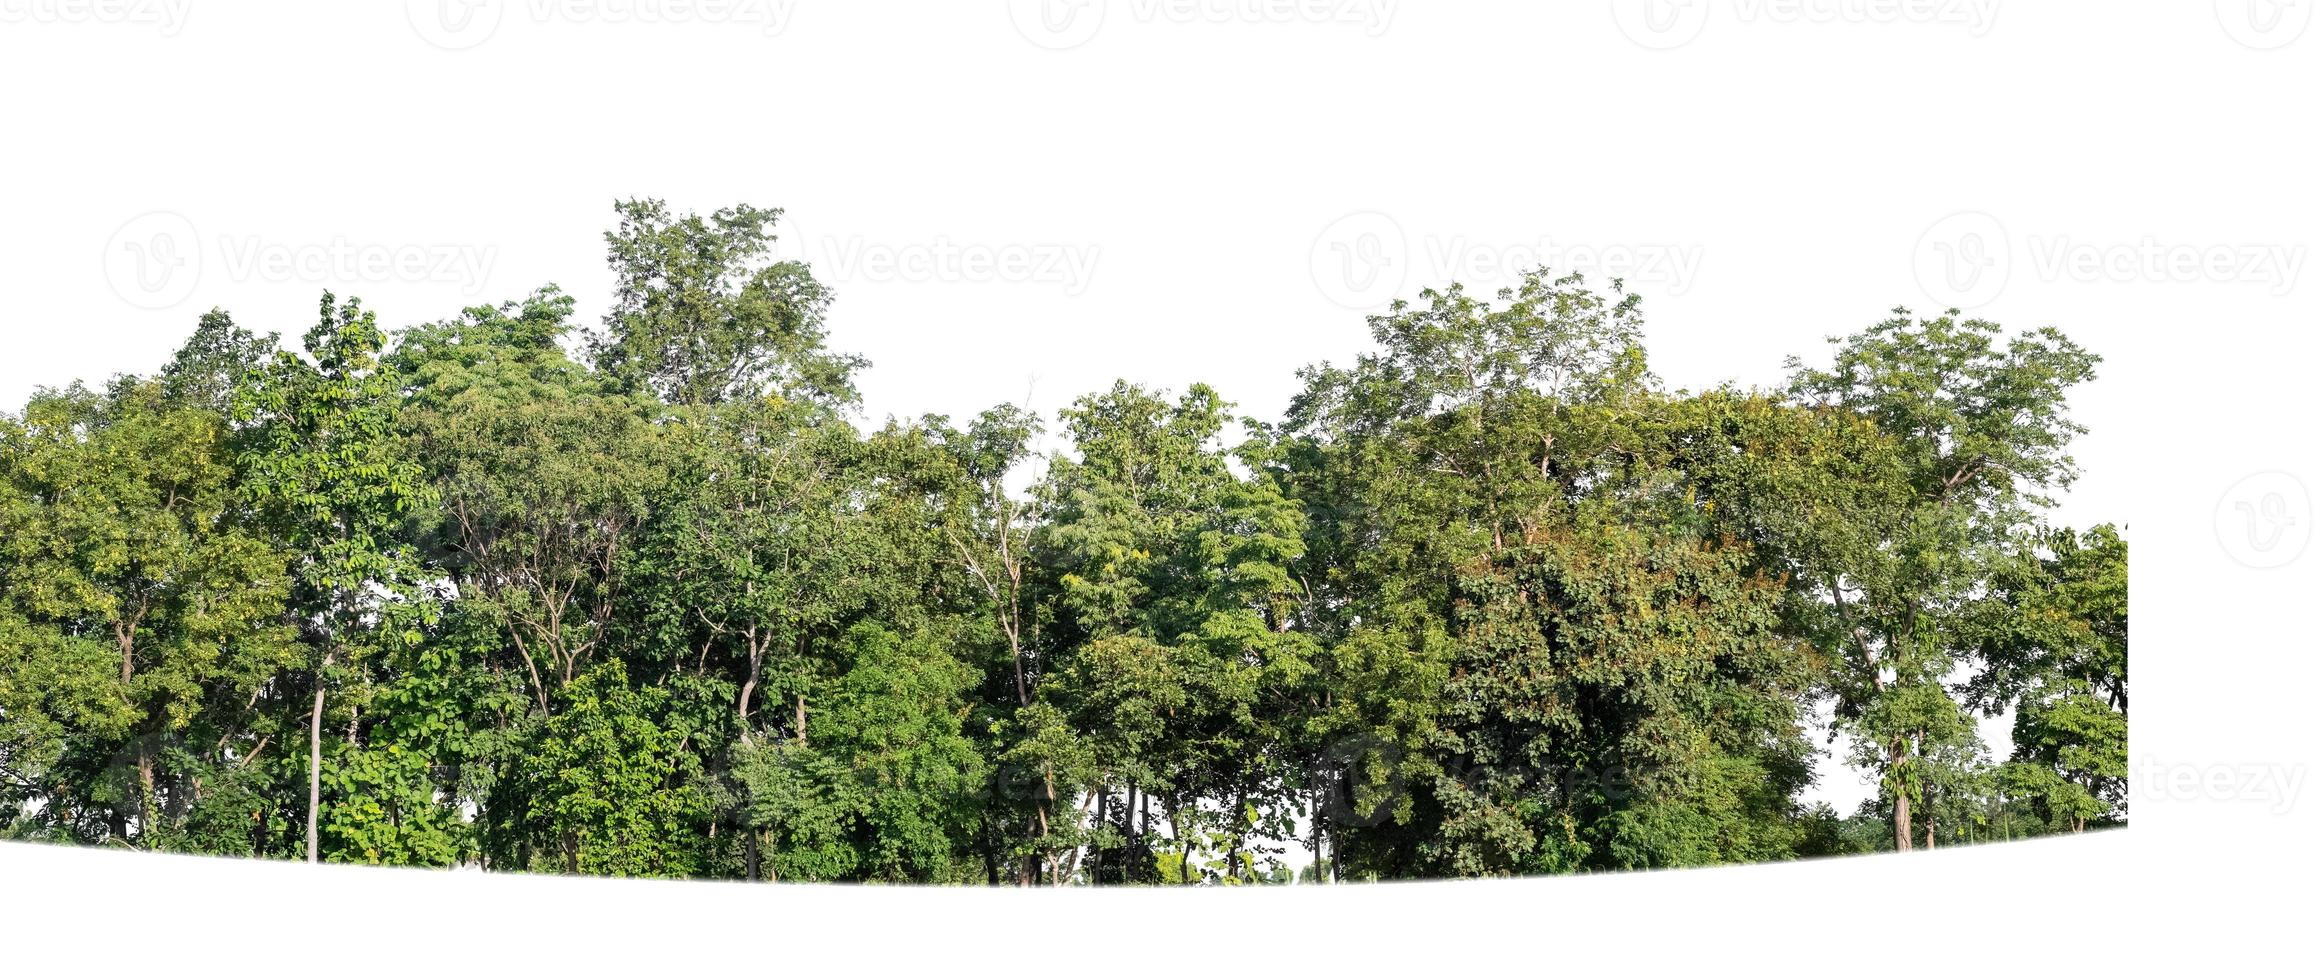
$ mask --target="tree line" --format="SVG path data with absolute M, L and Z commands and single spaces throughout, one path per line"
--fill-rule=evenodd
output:
M 2079 830 L 2126 821 L 2126 543 L 2114 527 L 2053 527 L 2049 497 L 2074 479 L 2067 395 L 2099 361 L 2059 333 L 1897 310 L 1768 390 L 1671 391 L 1647 369 L 1639 298 L 1538 272 L 1490 300 L 1447 286 L 1368 319 L 1375 349 L 1348 365 L 1316 364 L 1279 421 L 1239 418 L 1217 390 L 1117 384 L 1060 412 L 1062 451 L 1042 453 L 1044 420 L 1021 406 L 858 425 L 861 360 L 827 346 L 828 291 L 804 265 L 772 259 L 773 209 L 686 214 L 649 200 L 624 202 L 606 241 L 615 290 L 601 324 L 586 328 L 557 288 L 388 334 L 359 302 L 326 295 L 298 350 L 211 311 L 159 372 L 42 391 L 0 421 L 0 815 L 7 837 L 159 851 L 514 871 L 767 880 L 1065 884 L 1262 883 L 1586 872 L 1903 850 Z M 1828 751 L 1879 777 L 1876 798 L 1850 814 L 1799 802 Z M 1975 719 L 2013 710 L 2012 746 L 1984 746 Z

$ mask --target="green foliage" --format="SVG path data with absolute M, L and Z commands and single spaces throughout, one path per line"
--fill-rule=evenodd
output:
M 742 206 L 720 209 L 707 217 L 672 214 L 660 200 L 620 202 L 621 227 L 607 234 L 608 261 L 615 277 L 615 300 L 603 333 L 591 340 L 595 362 L 614 378 L 680 405 L 712 404 L 781 390 L 835 404 L 854 401 L 852 373 L 864 365 L 860 359 L 823 350 L 828 292 L 802 263 L 769 260 L 780 210 Z
M 770 843 L 768 861 L 776 878 L 793 880 L 952 881 L 966 876 L 954 844 L 974 831 L 976 792 L 987 777 L 985 761 L 963 730 L 973 673 L 924 637 L 908 640 L 877 625 L 861 624 L 843 641 L 852 667 L 831 689 L 807 739 L 744 745 L 739 751 L 748 828 L 766 833 Z
M 1019 407 L 857 426 L 854 357 L 826 350 L 827 289 L 771 250 L 776 211 L 743 206 L 697 216 L 634 200 L 607 241 L 615 297 L 599 331 L 576 328 L 573 300 L 555 288 L 388 334 L 368 311 L 328 296 L 298 352 L 213 310 L 156 376 L 42 392 L 0 422 L 0 821 L 12 836 L 186 852 L 524 872 L 790 881 L 1211 885 L 1586 872 L 1829 856 L 2066 832 L 2126 821 L 2127 555 L 2120 532 L 2046 527 L 2047 496 L 2073 479 L 2066 397 L 2096 360 L 2051 329 L 2011 337 L 1983 321 L 1897 316 L 1835 344 L 1827 367 L 1795 363 L 1784 391 L 1669 391 L 1647 370 L 1639 299 L 1540 273 L 1488 300 L 1449 286 L 1371 318 L 1375 349 L 1346 366 L 1315 365 L 1278 426 L 1240 418 L 1217 390 L 1117 384 L 1061 412 L 1062 451 L 1037 451 L 1045 420 Z M 1878 796 L 1855 814 L 1802 806 L 1821 739 L 1878 779 Z M 1974 716 L 2014 712 L 2008 752 L 1980 743 Z
M 238 725 L 232 710 L 256 699 L 272 674 L 293 663 L 289 631 L 276 622 L 289 593 L 288 558 L 256 525 L 236 494 L 230 429 L 216 410 L 173 400 L 165 383 L 125 380 L 103 395 L 76 388 L 37 395 L 20 417 L 0 416 L 0 770 L 7 774 L 0 801 L 47 801 L 33 820 L 49 834 L 165 847 L 201 800 L 203 778 L 236 765 Z
M 2058 529 L 2022 540 L 1995 580 L 1993 593 L 1973 605 L 1972 616 L 1980 631 L 1982 670 L 1968 689 L 1987 710 L 1995 713 L 2013 700 L 2015 756 L 2004 772 L 2016 796 L 2036 801 L 2035 810 L 2055 829 L 2082 830 L 2091 822 L 2115 822 L 2127 804 L 2128 547 L 2115 528 L 2104 524 L 2079 535 Z
M 651 687 L 633 685 L 619 662 L 607 662 L 581 675 L 559 692 L 556 713 L 533 730 L 525 743 L 521 768 L 503 777 L 497 796 L 506 821 L 488 829 L 487 848 L 494 867 L 617 876 L 681 876 L 694 872 L 707 813 L 701 794 L 685 781 L 681 747 L 687 735 L 668 726 L 666 696 Z
M 1196 384 L 1173 404 L 1161 395 L 1123 383 L 1064 412 L 1077 457 L 1055 461 L 1040 492 L 1048 519 L 1034 542 L 1043 567 L 1054 576 L 1049 661 L 1037 697 L 1054 706 L 1080 736 L 1092 766 L 1071 787 L 1095 795 L 1095 825 L 1115 819 L 1116 850 L 1141 833 L 1128 828 L 1129 815 L 1104 813 L 1111 791 L 1152 794 L 1162 802 L 1180 844 L 1197 821 L 1225 827 L 1226 878 L 1238 877 L 1254 804 L 1295 773 L 1285 768 L 1295 735 L 1282 710 L 1311 673 L 1312 641 L 1287 627 L 1298 588 L 1287 567 L 1302 551 L 1302 516 L 1270 480 L 1237 478 L 1219 441 L 1228 407 L 1213 390 Z M 1151 874 L 1143 844 L 1112 856 L 1131 881 Z
M 1917 321 L 1898 309 L 1897 316 L 1840 342 L 1829 370 L 1807 368 L 1793 359 L 1792 394 L 1812 405 L 1868 420 L 1883 435 L 1881 507 L 1825 506 L 1813 496 L 1782 506 L 1808 505 L 1808 522 L 1820 526 L 1796 542 L 1797 586 L 1817 599 L 1800 607 L 1810 634 L 1835 638 L 1838 655 L 1831 679 L 1839 721 L 1856 742 L 1855 759 L 1881 770 L 1898 846 L 1907 849 L 1915 835 L 1911 811 L 1946 774 L 1940 755 L 1958 755 L 1973 736 L 1971 720 L 1950 685 L 1972 654 L 1975 598 L 1993 584 L 2009 541 L 2025 532 L 2049 489 L 2069 485 L 2076 472 L 2066 448 L 2081 428 L 2066 415 L 2066 391 L 2093 376 L 2097 359 L 2050 328 L 2002 341 L 1997 325 L 1947 316 Z

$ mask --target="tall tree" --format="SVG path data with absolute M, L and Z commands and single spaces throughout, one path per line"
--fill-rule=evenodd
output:
M 1323 558 L 1306 570 L 1328 601 L 1307 606 L 1309 627 L 1334 640 L 1317 761 L 1347 802 L 1331 812 L 1342 866 L 1364 875 L 1530 873 L 1755 859 L 1789 853 L 1792 793 L 1807 779 L 1798 713 L 1809 676 L 1805 652 L 1778 628 L 1779 588 L 1756 573 L 1750 547 L 1719 535 L 1683 470 L 1690 406 L 1657 392 L 1642 357 L 1636 297 L 1600 297 L 1576 280 L 1536 274 L 1492 304 L 1451 288 L 1372 320 L 1380 350 L 1349 369 L 1313 368 L 1275 452 L 1327 536 L 1309 551 Z
M 231 767 L 230 732 L 220 732 L 216 747 L 186 744 L 219 705 L 255 699 L 290 647 L 288 633 L 276 624 L 288 587 L 288 559 L 250 519 L 236 492 L 225 418 L 212 410 L 172 400 L 163 382 L 124 378 L 103 395 L 77 388 L 37 395 L 20 417 L 0 416 L 0 679 L 12 702 L 0 708 L 16 736 L 0 753 L 20 790 L 49 798 L 49 824 L 76 838 L 92 831 L 141 848 L 171 846 L 180 821 L 201 802 L 202 777 L 214 768 Z M 48 783 L 73 771 L 97 783 L 68 788 Z M 54 808 L 82 802 L 77 813 Z M 105 785 L 126 774 L 127 786 Z
M 2101 525 L 2082 533 L 2054 528 L 2023 536 L 1995 570 L 1988 594 L 1970 604 L 1967 629 L 1977 640 L 1980 669 L 1969 689 L 1975 704 L 1990 715 L 2014 707 L 2014 755 L 2004 774 L 2015 794 L 2032 799 L 2050 823 L 2078 832 L 2093 821 L 2111 820 L 2126 803 L 2128 678 L 2128 567 L 2126 542 L 2112 525 Z
M 1220 439 L 1229 407 L 1212 388 L 1196 384 L 1174 403 L 1155 392 L 1122 383 L 1064 412 L 1075 455 L 1056 462 L 1042 490 L 1050 520 L 1035 544 L 1056 581 L 1055 667 L 1044 679 L 1043 697 L 1079 730 L 1094 764 L 1085 792 L 1100 855 L 1137 856 L 1140 879 L 1151 866 L 1136 810 L 1146 796 L 1161 803 L 1180 865 L 1194 857 L 1199 826 L 1215 827 L 1223 880 L 1244 881 L 1259 870 L 1247 857 L 1252 833 L 1283 824 L 1283 772 L 1275 764 L 1289 740 L 1281 708 L 1310 672 L 1310 641 L 1290 628 L 1288 611 L 1297 591 L 1287 567 L 1302 549 L 1302 516 L 1271 481 L 1236 476 Z
M 284 543 L 297 555 L 291 611 L 310 656 L 310 686 L 306 859 L 319 862 L 324 711 L 335 670 L 366 648 L 368 631 L 405 624 L 403 607 L 417 601 L 422 572 L 418 554 L 399 532 L 434 497 L 418 464 L 400 454 L 394 430 L 399 391 L 394 374 L 378 361 L 387 339 L 373 315 L 352 298 L 344 305 L 325 292 L 318 323 L 303 339 L 309 357 L 281 351 L 241 402 L 240 415 L 258 426 L 242 461 L 247 488 L 276 521 Z
M 584 335 L 556 287 L 386 336 L 369 313 L 329 296 L 298 354 L 212 310 L 158 375 L 40 393 L 0 422 L 0 826 L 11 835 L 193 852 L 541 872 L 798 880 L 1117 885 L 1557 873 L 1750 861 L 2071 832 L 2126 820 L 2127 547 L 2117 528 L 2050 529 L 2046 498 L 2073 478 L 2066 397 L 2097 361 L 2058 333 L 1896 313 L 1773 390 L 1670 391 L 1647 369 L 1639 298 L 1540 271 L 1489 300 L 1450 286 L 1370 319 L 1375 349 L 1346 366 L 1316 365 L 1278 427 L 1241 419 L 1206 385 L 1173 393 L 1123 382 L 1074 402 L 1061 416 L 1069 450 L 1039 453 L 1040 418 L 1004 404 L 960 426 L 936 416 L 858 427 L 853 357 L 826 350 L 824 288 L 770 250 L 775 211 L 740 206 L 697 217 L 636 200 L 607 240 L 617 293 L 600 331 Z M 1801 806 L 1820 734 L 1881 783 L 1856 813 Z M 2013 750 L 1997 761 L 1973 722 L 2013 711 Z
M 1823 522 L 1841 522 L 1853 539 L 1843 550 L 1824 555 L 1800 581 L 1823 598 L 1818 632 L 1838 638 L 1839 654 L 1832 684 L 1839 718 L 1880 769 L 1898 851 L 1912 848 L 1912 802 L 1923 795 L 1932 749 L 1972 733 L 1972 720 L 1949 687 L 1970 652 L 1960 629 L 1965 606 L 1989 584 L 2000 551 L 2076 473 L 2067 445 L 2083 429 L 2067 416 L 2066 393 L 2092 376 L 2098 359 L 2050 328 L 2004 340 L 1998 325 L 1955 315 L 1916 320 L 1899 308 L 1894 317 L 1839 342 L 1829 368 L 1809 368 L 1793 358 L 1791 392 L 1807 404 L 1860 415 L 1887 437 L 1909 496 L 1896 507 L 1821 515 Z
M 711 404 L 778 391 L 835 404 L 854 401 L 853 373 L 864 364 L 859 358 L 826 351 L 824 319 L 830 295 L 803 263 L 771 259 L 779 210 L 742 205 L 720 209 L 707 216 L 674 213 L 658 199 L 619 202 L 620 226 L 606 235 L 615 284 L 614 302 L 591 346 L 597 365 L 618 379 L 677 404 Z

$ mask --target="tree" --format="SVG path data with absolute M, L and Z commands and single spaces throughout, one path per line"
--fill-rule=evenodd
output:
M 828 353 L 823 346 L 828 292 L 802 263 L 769 260 L 780 210 L 743 205 L 720 209 L 708 216 L 676 215 L 658 199 L 619 202 L 620 228 L 605 235 L 616 286 L 614 304 L 590 346 L 597 365 L 617 379 L 676 404 L 712 404 L 781 390 L 798 398 L 843 405 L 856 399 L 851 375 L 864 364 L 858 357 Z
M 2016 796 L 2032 799 L 2050 823 L 2078 832 L 2094 820 L 2110 820 L 2125 806 L 2127 765 L 2128 571 L 2126 542 L 2112 525 L 2101 525 L 2081 534 L 2058 528 L 2024 536 L 1995 571 L 1989 594 L 1973 603 L 1967 617 L 1978 640 L 1981 669 L 1968 690 L 1988 715 L 2014 706 L 2014 755 L 2004 774 Z
M 1490 298 L 1434 289 L 1369 320 L 1375 348 L 1348 365 L 1313 365 L 1278 426 L 1241 418 L 1215 389 L 1113 384 L 1060 414 L 1067 450 L 1039 452 L 1042 418 L 1007 404 L 968 419 L 857 419 L 854 358 L 825 348 L 826 292 L 804 266 L 772 258 L 773 211 L 743 206 L 697 216 L 634 200 L 607 241 L 616 297 L 600 331 L 585 335 L 556 286 L 387 335 L 359 304 L 329 297 L 299 353 L 213 309 L 159 374 L 41 392 L 0 423 L 0 821 L 7 835 L 189 852 L 529 872 L 809 881 L 1224 885 L 1584 872 L 1773 860 L 2067 833 L 2126 821 L 2127 547 L 2118 529 L 2047 526 L 2048 496 L 2073 479 L 2067 397 L 2097 361 L 2058 333 L 1898 312 L 1773 389 L 1670 390 L 1648 370 L 1640 299 L 1541 271 Z M 1820 736 L 1880 782 L 1857 812 L 1803 805 Z M 1974 717 L 2012 714 L 2011 751 L 1984 746 Z
M 557 708 L 528 743 L 526 765 L 511 776 L 501 831 L 513 835 L 513 869 L 529 870 L 532 842 L 545 842 L 554 856 L 554 867 L 567 873 L 621 876 L 683 876 L 695 872 L 700 851 L 700 828 L 707 823 L 704 800 L 684 777 L 681 746 L 686 734 L 668 725 L 666 695 L 653 687 L 633 685 L 618 660 L 596 665 L 559 690 Z
M 1035 543 L 1043 565 L 1055 575 L 1055 664 L 1044 677 L 1042 693 L 1086 740 L 1094 765 L 1087 797 L 1094 832 L 1109 828 L 1116 836 L 1097 838 L 1136 866 L 1111 870 L 1115 880 L 1144 880 L 1153 864 L 1144 854 L 1140 798 L 1160 800 L 1181 860 L 1190 860 L 1194 828 L 1207 820 L 1221 829 L 1224 879 L 1238 881 L 1256 870 L 1244 857 L 1251 832 L 1279 822 L 1283 773 L 1274 764 L 1288 738 L 1277 699 L 1298 688 L 1311 668 L 1308 638 L 1292 631 L 1286 613 L 1296 589 L 1286 567 L 1302 549 L 1300 514 L 1271 482 L 1235 477 L 1219 439 L 1228 407 L 1212 388 L 1195 384 L 1174 405 L 1156 393 L 1123 383 L 1064 412 L 1076 457 L 1057 461 L 1041 491 L 1050 520 Z
M 1308 604 L 1310 628 L 1337 639 L 1320 765 L 1340 767 L 1350 807 L 1334 814 L 1342 865 L 1364 875 L 1533 873 L 1783 857 L 1795 836 L 1791 795 L 1808 778 L 1797 710 L 1812 673 L 1806 650 L 1780 628 L 1778 579 L 1760 573 L 1752 547 L 1721 532 L 1687 471 L 1696 407 L 1658 392 L 1642 358 L 1636 297 L 1605 299 L 1572 279 L 1534 275 L 1490 305 L 1452 288 L 1373 319 L 1380 351 L 1349 369 L 1313 368 L 1275 454 L 1328 535 L 1308 552 L 1327 557 L 1308 571 L 1330 602 Z
M 556 692 L 603 654 L 620 596 L 622 556 L 646 518 L 649 497 L 667 483 L 652 403 L 619 391 L 607 379 L 569 360 L 558 345 L 573 306 L 570 298 L 548 288 L 517 304 L 469 309 L 461 319 L 417 328 L 403 338 L 390 362 L 410 388 L 396 415 L 397 433 L 439 501 L 425 534 L 428 557 L 458 583 L 458 614 L 484 617 L 504 633 L 510 658 L 503 665 L 523 686 L 539 713 L 550 714 Z
M 2076 473 L 2067 449 L 2070 438 L 2084 430 L 2066 415 L 2066 392 L 2092 377 L 2097 359 L 2050 328 L 2004 341 L 1996 324 L 1947 316 L 1918 321 L 1899 308 L 1895 317 L 1839 342 L 1830 369 L 1808 368 L 1793 358 L 1791 393 L 1809 405 L 1864 417 L 1891 441 L 1893 464 L 1908 495 L 1890 506 L 1814 514 L 1814 520 L 1841 528 L 1839 546 L 1815 554 L 1799 585 L 1822 598 L 1813 632 L 1836 638 L 1839 650 L 1832 682 L 1839 718 L 1881 767 L 1898 851 L 1912 847 L 1912 801 L 1923 793 L 1932 747 L 1956 742 L 1973 724 L 1947 686 L 1970 651 L 1959 639 L 1965 606 L 1990 582 L 1996 549 L 2026 526 L 2051 489 L 2068 486 Z
M 1007 485 L 1011 476 L 1034 458 L 1033 443 L 1044 429 L 1040 418 L 1016 406 L 1003 404 L 981 414 L 965 431 L 953 428 L 947 419 L 927 420 L 927 437 L 937 451 L 919 471 L 942 474 L 931 485 L 942 488 L 938 532 L 971 583 L 972 593 L 980 600 L 977 619 L 1001 654 L 995 695 L 986 699 L 987 714 L 981 720 L 992 748 L 1040 760 L 1037 781 L 1012 779 L 1014 764 L 992 766 L 996 802 L 983 813 L 988 878 L 997 885 L 1004 848 L 1021 862 L 1015 880 L 1028 885 L 1039 875 L 1034 865 L 1052 830 L 1051 815 L 1057 801 L 1054 751 L 1042 751 L 1030 740 L 1002 750 L 1003 733 L 1029 718 L 1044 665 L 1037 652 L 1038 633 L 1043 619 L 1031 538 L 1041 524 L 1038 501 L 1021 499 Z M 1014 833 L 996 826 L 1017 817 L 1012 808 L 1029 798 L 1030 819 Z M 1031 842 L 1020 851 L 989 838 L 996 832 L 1006 840 Z M 1061 735 L 1061 727 L 1049 726 L 1047 733 Z M 1043 712 L 1040 721 L 1058 720 Z
M 415 602 L 422 573 L 417 552 L 398 535 L 403 524 L 434 499 L 418 465 L 399 454 L 393 430 L 398 393 L 395 375 L 378 361 L 387 337 L 356 299 L 342 305 L 325 292 L 319 321 L 303 340 L 312 359 L 281 351 L 241 401 L 238 415 L 257 426 L 241 462 L 247 489 L 275 522 L 282 540 L 297 556 L 290 612 L 310 653 L 309 759 L 305 857 L 319 862 L 324 709 L 336 668 L 366 649 L 374 628 L 405 625 L 400 607 Z
M 288 590 L 288 558 L 254 525 L 236 493 L 227 426 L 215 411 L 172 400 L 168 383 L 124 377 L 103 395 L 77 388 L 38 394 L 19 417 L 0 416 L 0 700 L 8 734 L 0 739 L 0 759 L 17 795 L 49 799 L 45 822 L 68 836 L 116 840 L 147 848 L 169 847 L 203 794 L 203 777 L 249 763 L 233 755 L 232 732 L 209 725 L 220 705 L 255 701 L 290 649 L 289 635 L 275 623 Z M 201 733 L 216 736 L 214 747 L 187 741 Z M 79 786 L 55 786 L 57 777 L 84 781 Z

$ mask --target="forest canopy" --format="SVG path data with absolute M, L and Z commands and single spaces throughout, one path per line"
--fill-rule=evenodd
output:
M 775 210 L 743 206 L 697 215 L 626 201 L 606 238 L 613 302 L 593 326 L 557 288 L 390 333 L 360 301 L 328 295 L 296 348 L 212 310 L 158 372 L 42 390 L 0 420 L 0 834 L 13 839 L 278 859 L 624 876 L 1001 884 L 1225 884 L 1544 874 L 1702 865 L 1949 846 L 2125 823 L 2128 547 L 2116 527 L 2056 527 L 2051 499 L 2075 480 L 2068 396 L 2099 360 L 2060 333 L 1902 310 L 1789 365 L 1778 389 L 1671 390 L 1647 367 L 1640 297 L 1541 271 L 1493 298 L 1433 289 L 1368 319 L 1374 348 L 1349 365 L 1315 364 L 1277 420 L 1244 419 L 1218 390 L 1115 384 L 1060 412 L 1061 451 L 1036 452 L 1048 420 L 1008 403 L 974 416 L 860 421 L 859 357 L 833 350 L 824 320 L 833 296 L 806 265 L 773 258 Z M 1876 796 L 1855 813 L 1801 803 L 1825 752 L 1877 776 Z M 2012 716 L 2012 745 L 1984 745 L 1977 718 Z

